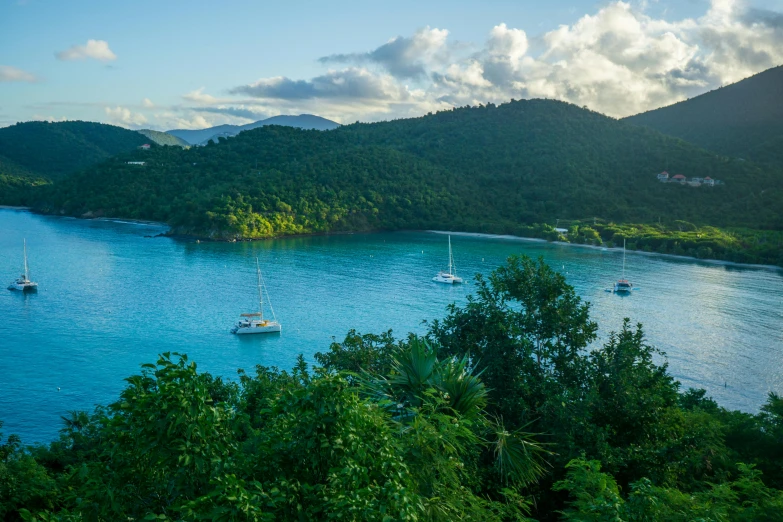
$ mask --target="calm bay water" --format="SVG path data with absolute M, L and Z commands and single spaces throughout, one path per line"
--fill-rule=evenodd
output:
M 450 286 L 431 283 L 430 279 L 447 261 L 446 236 L 430 233 L 392 233 L 296 238 L 246 243 L 199 243 L 149 237 L 164 230 L 161 226 L 40 216 L 21 211 L 0 209 L 0 282 L 3 288 L 20 272 L 22 239 L 27 237 L 32 278 L 40 284 L 38 294 L 24 295 L 4 290 L 0 293 L 0 418 L 5 424 L 1 432 L 21 434 L 24 442 L 45 442 L 56 437 L 62 414 L 115 400 L 127 377 L 165 351 L 185 352 L 202 370 L 233 379 L 239 367 L 252 371 L 257 364 L 290 368 L 299 352 L 311 361 L 313 353 L 326 350 L 333 337 L 340 341 L 351 327 L 363 333 L 378 333 L 392 328 L 399 337 L 410 331 L 424 333 L 422 321 L 443 317 L 449 302 L 463 303 L 474 285 Z M 623 316 L 644 324 L 650 342 L 667 352 L 671 373 L 686 387 L 703 387 L 724 406 L 756 412 L 769 391 L 783 392 L 783 273 L 628 253 L 627 274 L 639 289 L 633 296 L 621 297 L 604 291 L 619 275 L 623 255 L 618 252 L 516 240 L 451 236 L 460 276 L 490 272 L 512 254 L 540 255 L 564 274 L 582 298 L 592 303 L 592 317 L 599 322 L 601 341 L 621 325 Z M 254 258 L 259 257 L 272 303 L 284 329 L 280 336 L 233 336 L 228 331 L 240 312 L 254 311 L 256 295 Z

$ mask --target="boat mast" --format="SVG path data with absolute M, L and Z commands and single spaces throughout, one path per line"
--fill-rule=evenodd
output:
M 28 273 L 28 268 L 26 250 L 26 239 L 27 238 L 23 239 L 23 243 L 24 247 L 23 246 L 24 252 L 24 269 L 25 281 L 29 280 Z
M 261 282 L 261 276 L 259 263 L 258 258 L 256 258 L 257 270 L 257 282 L 258 288 L 259 304 L 259 308 L 260 318 L 263 322 L 263 298 Z
M 625 257 L 626 253 L 625 246 L 626 240 L 624 237 L 623 256 L 622 275 L 622 279 L 625 279 Z
M 448 236 L 449 254 L 449 258 L 448 271 L 449 275 L 453 275 L 452 272 L 453 260 L 451 244 L 450 239 L 450 235 Z

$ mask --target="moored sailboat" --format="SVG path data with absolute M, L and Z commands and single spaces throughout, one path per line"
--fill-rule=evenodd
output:
M 37 283 L 29 280 L 29 273 L 26 248 L 26 239 L 23 240 L 24 260 L 24 273 L 11 284 L 8 288 L 9 290 L 13 290 L 25 292 L 32 292 L 37 291 Z
M 456 275 L 456 270 L 453 259 L 450 237 L 448 235 L 449 254 L 448 267 L 447 271 L 440 271 L 432 280 L 439 283 L 449 284 L 462 283 L 464 280 Z
M 247 334 L 270 333 L 281 332 L 281 324 L 277 321 L 267 292 L 261 274 L 258 258 L 256 258 L 257 272 L 257 280 L 259 304 L 259 312 L 240 314 L 240 319 L 231 331 L 235 334 Z M 272 320 L 264 318 L 264 294 L 266 293 L 269 306 L 272 316 Z
M 625 238 L 623 244 L 623 259 L 622 278 L 617 281 L 614 285 L 614 293 L 621 293 L 628 294 L 633 291 L 633 285 L 630 281 L 625 278 Z

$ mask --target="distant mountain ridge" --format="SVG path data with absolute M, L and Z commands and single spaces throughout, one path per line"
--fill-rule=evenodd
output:
M 175 136 L 192 145 L 205 145 L 211 140 L 216 140 L 220 137 L 230 137 L 235 136 L 241 132 L 269 125 L 277 125 L 293 127 L 304 129 L 327 130 L 338 128 L 340 124 L 319 116 L 307 114 L 302 114 L 297 116 L 281 115 L 268 118 L 244 125 L 222 125 L 199 130 L 177 129 L 166 131 L 166 133 Z
M 188 142 L 174 135 L 165 132 L 152 130 L 153 129 L 141 129 L 136 131 L 137 132 L 145 136 L 159 145 L 170 146 L 175 146 L 186 147 L 190 145 Z
M 674 136 L 720 154 L 783 167 L 783 66 L 778 66 L 732 84 L 672 105 L 625 118 L 626 122 L 651 128 L 668 135 Z

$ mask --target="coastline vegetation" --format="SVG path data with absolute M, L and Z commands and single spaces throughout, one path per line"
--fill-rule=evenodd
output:
M 611 247 L 621 247 L 625 239 L 626 249 L 691 257 L 701 259 L 712 259 L 751 264 L 765 264 L 783 266 L 783 231 L 771 230 L 755 230 L 744 228 L 733 228 L 723 229 L 707 226 L 698 226 L 681 220 L 667 225 L 660 225 L 597 223 L 591 222 L 576 222 L 569 224 L 567 235 L 558 234 L 558 239 L 572 243 Z
M 783 513 L 783 399 L 772 393 L 757 414 L 725 410 L 699 390 L 683 390 L 668 372 L 665 356 L 646 342 L 643 327 L 625 320 L 603 345 L 595 344 L 597 325 L 590 317 L 590 308 L 564 279 L 541 260 L 514 256 L 487 277 L 476 276 L 476 292 L 464 306 L 450 305 L 444 318 L 430 323 L 426 335 L 397 339 L 391 333 L 363 334 L 354 331 L 315 357 L 316 367 L 310 367 L 301 356 L 291 371 L 260 367 L 229 380 L 203 373 L 184 355 L 167 353 L 129 378 L 117 401 L 89 412 L 68 412 L 59 439 L 47 445 L 26 446 L 14 435 L 0 441 L 0 518 L 12 521 L 163 520 L 571 520 L 774 521 Z

